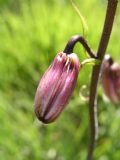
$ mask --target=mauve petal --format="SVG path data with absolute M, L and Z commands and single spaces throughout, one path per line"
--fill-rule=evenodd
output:
M 69 67 L 69 63 L 68 65 L 68 69 L 67 66 L 64 67 L 63 72 L 58 82 L 54 93 L 48 108 L 44 117 L 45 117 L 45 120 L 43 120 L 47 123 L 51 122 L 56 119 L 61 112 L 62 111 L 69 100 L 70 97 L 74 89 L 76 82 L 78 74 L 80 68 L 79 68 L 80 66 L 79 61 L 75 54 L 70 54 L 69 57 L 72 62 L 70 62 L 74 64 L 73 65 L 71 69 Z
M 118 98 L 114 89 L 114 85 L 112 80 L 110 76 L 108 75 L 110 74 L 105 74 L 107 75 L 104 75 L 102 79 L 102 83 L 105 93 L 108 97 L 108 99 L 109 97 L 111 101 L 115 103 L 118 103 Z
M 35 104 L 35 110 L 38 116 L 39 114 L 43 115 L 49 101 L 58 81 L 60 76 L 61 76 L 64 66 L 65 61 L 66 59 L 66 55 L 63 53 L 59 53 L 55 58 L 53 62 L 47 70 L 40 81 L 39 86 L 38 84 L 37 93 L 36 91 L 34 106 Z
M 71 72 L 62 74 L 62 76 L 59 83 L 60 83 L 60 85 L 57 91 L 59 93 L 52 102 L 51 106 L 52 106 L 50 110 L 45 117 L 46 122 L 49 121 L 47 122 L 51 121 L 50 122 L 55 120 L 64 108 L 68 102 L 70 97 L 72 94 L 75 87 L 76 82 L 77 78 L 77 75 L 75 71 L 75 70 L 73 71 L 69 71 Z M 67 78 L 66 79 L 66 74 L 67 74 Z M 75 76 L 76 78 L 74 78 Z
M 119 103 L 120 101 L 120 65 L 116 63 L 114 63 L 111 67 L 111 71 L 113 75 L 113 79 L 114 87 L 116 94 L 118 98 Z
M 54 60 L 54 61 L 47 71 L 46 71 L 41 80 L 39 84 L 35 98 L 35 111 L 38 118 L 45 123 L 49 123 L 55 120 L 64 108 L 68 101 L 74 89 L 76 82 L 78 74 L 80 67 L 80 65 L 78 57 L 74 53 L 69 55 L 66 55 L 65 53 L 62 53 L 58 54 Z
M 102 82 L 103 88 L 105 92 L 105 93 L 110 100 L 114 103 L 118 103 L 119 101 L 118 95 L 117 95 L 116 91 L 116 87 L 115 87 L 117 83 L 116 83 L 117 81 L 115 72 L 116 68 L 114 64 L 110 65 L 107 61 L 104 61 L 102 67 Z

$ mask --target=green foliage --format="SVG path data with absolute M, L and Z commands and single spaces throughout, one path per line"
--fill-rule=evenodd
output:
M 70 1 L 66 0 L 50 0 L 31 0 L 11 1 L 7 0 L 5 1 L 1 1 L 3 8 L 1 6 L 0 23 L 0 123 L 1 121 L 0 130 L 0 159 L 3 160 L 79 160 L 85 159 L 89 140 L 89 127 L 88 106 L 87 101 L 83 101 L 80 95 L 88 93 L 80 93 L 81 89 L 84 84 L 89 88 L 91 66 L 87 65 L 80 73 L 77 86 L 73 96 L 67 107 L 57 121 L 50 125 L 43 125 L 35 117 L 33 106 L 35 92 L 40 78 L 53 59 L 57 52 L 62 51 L 64 48 L 66 43 L 70 37 L 76 34 L 83 34 L 81 21 L 72 7 Z M 120 121 L 120 107 L 112 104 L 106 99 L 101 88 L 99 88 L 98 102 L 99 132 L 99 137 L 97 146 L 95 152 L 95 160 L 120 160 L 120 150 L 119 152 L 120 144 L 120 129 L 119 125 Z M 103 1 L 91 0 L 92 1 L 87 0 L 82 3 L 78 0 L 77 5 L 85 18 L 89 28 L 86 37 L 94 51 L 97 49 L 103 24 L 106 5 Z M 108 52 L 120 63 L 119 57 L 120 49 L 118 44 L 120 35 L 119 26 L 120 25 L 119 18 L 119 8 L 108 49 Z M 79 43 L 75 49 L 81 61 L 86 57 L 85 52 Z M 15 2 L 17 5 L 12 6 Z

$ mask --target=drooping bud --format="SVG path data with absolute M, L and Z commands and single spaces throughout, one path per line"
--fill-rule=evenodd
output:
M 68 54 L 61 52 L 56 56 L 54 60 L 50 66 L 44 74 L 40 81 L 36 92 L 34 105 L 35 107 L 35 112 L 39 120 L 45 123 L 50 123 L 54 121 L 60 114 L 68 102 L 70 98 L 70 97 L 73 92 L 77 79 L 80 68 L 80 65 L 79 60 L 76 54 L 75 53 L 69 54 Z
M 119 103 L 120 101 L 120 65 L 116 63 L 113 63 L 113 60 L 112 62 L 110 57 L 109 59 L 107 55 L 107 59 L 105 56 L 105 58 L 102 65 L 102 82 L 103 88 L 105 92 L 105 93 L 110 100 L 114 103 Z

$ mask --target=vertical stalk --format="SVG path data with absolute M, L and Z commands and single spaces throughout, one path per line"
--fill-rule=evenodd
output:
M 116 11 L 117 5 L 118 0 L 108 0 L 107 10 L 106 12 L 106 16 L 104 24 L 103 31 L 101 37 L 101 38 L 98 49 L 97 54 L 98 59 L 101 60 L 101 64 L 99 65 L 94 66 L 93 68 L 91 80 L 90 90 L 89 107 L 90 125 L 90 131 L 91 129 L 90 136 L 90 143 L 88 151 L 87 160 L 93 160 L 93 154 L 96 142 L 97 134 L 97 102 L 96 97 L 97 87 L 99 76 L 101 66 L 103 58 L 105 54 L 107 48 L 111 33 L 113 25 L 115 15 Z

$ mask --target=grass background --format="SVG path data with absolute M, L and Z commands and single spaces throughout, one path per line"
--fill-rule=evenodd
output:
M 55 123 L 48 125 L 44 125 L 36 119 L 34 112 L 33 106 L 35 91 L 41 76 L 50 64 L 57 53 L 63 50 L 69 38 L 76 34 L 83 34 L 83 29 L 80 19 L 72 7 L 69 0 L 0 0 L 0 123 L 0 159 L 5 160 L 81 160 L 85 159 L 89 142 L 89 127 L 88 104 L 82 97 L 87 97 L 90 81 L 91 67 L 87 66 L 80 72 L 77 85 L 73 95 L 68 105 L 62 114 Z M 94 160 L 120 160 L 120 106 L 112 104 L 105 96 L 101 87 L 99 84 L 98 101 L 99 137 L 94 156 Z M 93 50 L 97 51 L 103 25 L 107 1 L 103 0 L 87 0 L 83 1 L 77 0 L 76 3 L 82 14 L 84 16 L 88 26 L 88 30 L 85 34 L 86 38 Z M 116 61 L 120 64 L 120 49 L 119 45 L 120 41 L 119 36 L 120 38 L 120 6 L 119 3 L 113 30 L 107 52 L 111 54 Z M 78 43 L 75 48 L 75 50 L 81 61 L 86 57 L 83 49 Z

